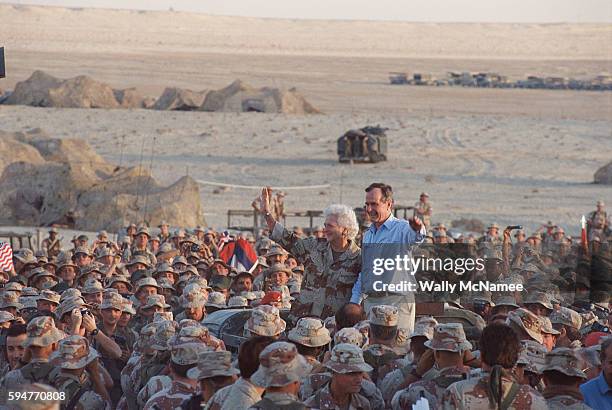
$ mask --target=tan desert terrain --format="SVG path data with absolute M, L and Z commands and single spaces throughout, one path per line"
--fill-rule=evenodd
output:
M 442 76 L 448 71 L 495 71 L 515 79 L 528 75 L 586 77 L 612 72 L 612 24 L 451 24 L 348 21 L 312 21 L 227 17 L 171 12 L 148 12 L 0 5 L 0 44 L 6 47 L 8 78 L 0 80 L 0 88 L 11 89 L 38 68 L 61 78 L 87 74 L 116 88 L 135 87 L 146 95 L 159 96 L 167 85 L 199 90 L 220 88 L 239 78 L 256 86 L 296 87 L 324 115 L 304 116 L 132 110 L 89 110 L 0 106 L 0 129 L 12 131 L 41 127 L 54 137 L 85 137 L 102 156 L 121 165 L 146 164 L 161 181 L 170 183 L 186 173 L 204 181 L 255 186 L 266 184 L 283 187 L 329 184 L 329 189 L 289 190 L 286 200 L 288 210 L 321 209 L 330 203 L 341 201 L 356 207 L 362 204 L 364 187 L 378 179 L 393 184 L 398 204 L 413 204 L 421 191 L 428 191 L 434 204 L 434 221 L 448 222 L 461 217 L 478 217 L 487 222 L 522 224 L 531 230 L 550 219 L 576 234 L 580 215 L 593 209 L 597 198 L 612 204 L 612 187 L 591 184 L 595 170 L 612 159 L 612 92 L 390 86 L 388 71 L 426 72 Z M 347 129 L 376 123 L 389 128 L 390 161 L 374 165 L 341 165 L 337 161 L 335 140 Z M 214 194 L 215 186 L 203 185 L 201 192 L 208 223 L 218 227 L 225 225 L 227 209 L 247 209 L 257 190 L 236 188 Z

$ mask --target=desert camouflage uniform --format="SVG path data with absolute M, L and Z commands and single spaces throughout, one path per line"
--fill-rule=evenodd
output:
M 414 215 L 420 218 L 423 222 L 427 231 L 429 232 L 431 227 L 431 218 L 433 210 L 432 205 L 430 202 L 425 203 L 421 201 L 415 202 L 414 211 Z
M 395 345 L 391 346 L 382 344 L 369 344 L 363 351 L 363 355 L 366 363 L 370 365 L 374 369 L 370 376 L 373 382 L 379 387 L 386 375 L 394 370 L 405 367 L 408 362 L 402 358 L 406 351 Z M 399 311 L 397 307 L 386 305 L 378 305 L 371 308 L 368 316 L 368 320 L 371 325 L 376 325 L 388 327 L 397 327 L 399 319 Z
M 144 407 L 145 410 L 163 410 L 180 408 L 180 406 L 184 401 L 189 399 L 192 394 L 196 393 L 197 389 L 193 386 L 180 381 L 174 380 L 169 388 L 164 389 L 154 395 L 149 399 Z
M 142 408 L 148 401 L 152 397 L 159 392 L 170 387 L 172 383 L 172 379 L 168 376 L 164 375 L 159 375 L 151 378 L 148 382 L 140 391 L 137 396 L 137 402 L 138 406 Z
M 206 410 L 225 410 L 244 409 L 248 408 L 261 400 L 262 392 L 254 385 L 249 381 L 242 378 L 239 378 L 233 385 L 224 387 L 213 395 L 205 407 Z
M 488 394 L 489 373 L 483 373 L 481 377 L 457 382 L 449 386 L 445 392 L 441 401 L 442 408 L 446 410 L 457 410 L 490 409 L 490 400 Z M 517 393 L 509 405 L 508 410 L 547 410 L 548 407 L 543 397 L 536 391 L 528 385 L 520 385 L 518 389 Z M 506 397 L 513 383 L 513 379 L 503 377 L 502 382 L 503 395 L 502 402 Z
M 128 261 L 132 260 L 136 256 L 142 256 L 149 260 L 149 266 L 154 266 L 157 264 L 157 260 L 154 254 L 147 248 L 143 250 L 133 247 L 125 250 L 122 256 L 124 261 Z
M 311 374 L 304 380 L 300 388 L 300 397 L 305 400 L 313 396 L 322 389 L 329 385 L 332 375 L 330 372 L 324 372 Z M 373 410 L 382 410 L 386 407 L 381 392 L 372 381 L 365 379 L 362 382 L 362 387 L 358 395 L 365 397 L 370 404 L 370 408 Z
M 85 410 L 103 410 L 106 406 L 106 402 L 97 393 L 93 391 L 92 383 L 87 373 L 83 372 L 80 378 L 72 374 L 66 373 L 60 371 L 59 375 L 53 380 L 53 386 L 56 387 L 59 392 L 64 392 L 65 396 L 64 405 L 68 404 L 79 391 L 82 387 L 84 391 L 78 400 L 74 409 Z
M 465 367 L 448 367 L 437 371 L 436 374 L 427 372 L 423 379 L 431 377 L 429 380 L 423 380 L 413 383 L 406 389 L 397 392 L 391 401 L 391 407 L 395 410 L 410 408 L 415 404 L 422 394 L 428 400 L 430 409 L 435 410 L 440 408 L 440 401 L 447 387 L 453 383 L 468 378 L 469 373 L 469 369 Z
M 304 275 L 299 296 L 292 304 L 291 319 L 294 323 L 298 318 L 310 315 L 319 317 L 323 320 L 328 317 L 334 315 L 339 308 L 350 300 L 353 285 L 356 281 L 361 268 L 361 250 L 354 241 L 350 242 L 349 248 L 334 261 L 331 248 L 327 239 L 319 239 L 312 237 L 301 239 L 278 223 L 277 223 L 270 237 L 295 256 L 304 266 Z
M 373 408 L 367 398 L 359 393 L 350 395 L 350 399 L 349 406 L 341 408 L 335 404 L 329 388 L 329 384 L 327 384 L 304 403 L 311 409 L 332 410 L 369 410 Z
M 557 371 L 569 377 L 578 377 L 586 381 L 587 377 L 585 373 L 580 368 L 580 360 L 575 351 L 568 348 L 557 348 L 547 354 L 545 358 L 545 364 L 541 371 Z M 592 408 L 585 404 L 580 390 L 567 386 L 555 386 L 551 385 L 546 387 L 543 392 L 543 394 L 550 410 L 561 410 L 565 409 L 578 410 L 589 410 Z

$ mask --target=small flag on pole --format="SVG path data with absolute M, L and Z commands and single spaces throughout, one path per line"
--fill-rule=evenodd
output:
M 13 266 L 13 254 L 11 246 L 5 242 L 0 242 L 0 270 L 6 271 L 8 272 L 13 271 L 14 267 Z

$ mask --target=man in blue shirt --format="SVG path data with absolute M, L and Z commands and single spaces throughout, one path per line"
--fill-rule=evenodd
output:
M 586 404 L 594 409 L 601 410 L 612 410 L 612 336 L 608 336 L 601 344 L 601 354 L 602 371 L 599 376 L 579 386 Z
M 367 251 L 368 247 L 377 247 L 382 248 L 384 243 L 389 246 L 388 251 L 394 248 L 407 250 L 410 245 L 422 242 L 425 235 L 425 228 L 417 216 L 409 221 L 398 219 L 392 215 L 393 204 L 393 192 L 391 187 L 383 183 L 372 183 L 366 190 L 365 210 L 371 220 L 372 224 L 364 234 L 362 243 L 362 247 Z M 372 306 L 383 305 L 389 305 L 397 307 L 399 311 L 399 318 L 398 327 L 406 329 L 410 334 L 413 330 L 415 317 L 415 307 L 412 292 L 393 292 L 386 290 L 376 289 L 371 285 L 373 278 L 364 276 L 372 273 L 364 272 L 365 268 L 360 274 L 358 279 L 353 288 L 351 302 L 359 304 L 365 295 L 364 308 L 367 314 Z M 367 264 L 365 257 L 363 267 Z

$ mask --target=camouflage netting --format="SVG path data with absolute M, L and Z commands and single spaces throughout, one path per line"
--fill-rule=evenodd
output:
M 594 175 L 594 182 L 598 184 L 605 184 L 612 185 L 612 161 L 598 169 Z
M 80 76 L 65 80 L 54 77 L 42 71 L 35 71 L 27 80 L 17 83 L 14 92 L 6 99 L 5 104 L 63 108 L 146 108 L 145 99 L 133 89 L 115 90 L 105 83 L 99 82 L 87 76 Z
M 264 87 L 259 89 L 254 88 L 239 80 L 237 80 L 228 86 L 220 90 L 214 91 L 210 91 L 199 110 L 206 111 L 237 112 L 259 112 L 274 113 L 297 114 L 315 114 L 321 112 L 314 107 L 300 94 L 294 88 L 287 90 L 281 90 L 277 88 Z
M 50 139 L 42 130 L 34 130 L 27 133 L 12 133 L 0 132 L 0 163 L 2 174 L 0 178 L 0 224 L 45 225 L 58 224 L 81 230 L 120 229 L 127 221 L 144 219 L 155 226 L 163 219 L 180 226 L 193 226 L 203 223 L 199 186 L 192 178 L 184 177 L 169 187 L 162 186 L 143 168 L 120 168 L 110 164 L 92 150 L 85 141 L 78 139 Z

